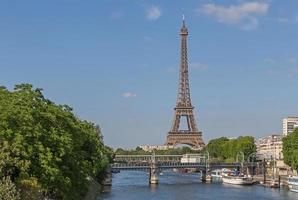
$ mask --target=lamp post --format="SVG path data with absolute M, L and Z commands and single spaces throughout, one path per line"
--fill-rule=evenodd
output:
M 273 163 L 273 181 L 275 181 L 276 173 L 276 147 L 274 144 L 274 150 Z
M 210 155 L 208 150 L 206 150 L 205 153 L 205 159 L 206 165 L 206 169 L 209 168 Z
M 203 169 L 202 172 L 201 178 L 203 182 L 208 182 L 212 181 L 211 177 L 212 176 L 208 175 L 209 163 L 210 155 L 209 157 L 209 152 L 207 149 L 204 154 L 205 162 L 205 172 Z
M 239 153 L 238 151 L 236 158 L 236 162 L 239 162 L 238 157 L 241 156 L 242 157 L 241 164 L 241 168 L 243 172 L 243 170 L 244 156 L 244 154 L 241 150 Z
M 254 157 L 255 159 L 256 157 L 256 153 L 255 152 L 250 154 L 249 155 L 247 159 L 247 163 L 250 163 L 251 164 L 252 174 L 253 175 L 254 175 L 253 170 Z M 249 175 L 249 171 L 248 169 L 248 173 Z M 251 157 L 252 159 L 250 162 Z

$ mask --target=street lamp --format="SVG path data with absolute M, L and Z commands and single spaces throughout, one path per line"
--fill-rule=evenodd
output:
M 236 162 L 240 162 L 239 161 L 238 157 L 241 156 L 242 160 L 241 158 L 241 163 L 245 162 L 244 161 L 244 154 L 241 150 L 239 153 L 238 151 L 236 158 Z
M 204 154 L 205 154 L 206 170 L 209 166 L 210 156 L 210 155 L 208 150 L 206 150 Z
M 250 163 L 251 164 L 252 174 L 253 175 L 254 175 L 253 170 L 253 166 L 254 160 L 256 157 L 256 153 L 253 153 L 249 154 L 249 155 L 247 159 L 247 163 Z M 249 170 L 247 166 L 247 171 L 249 175 Z M 252 159 L 250 162 L 251 157 Z
M 238 157 L 241 156 L 242 157 L 241 164 L 241 168 L 243 169 L 244 158 L 244 154 L 241 150 L 239 153 L 238 151 L 236 158 L 236 162 L 239 162 Z

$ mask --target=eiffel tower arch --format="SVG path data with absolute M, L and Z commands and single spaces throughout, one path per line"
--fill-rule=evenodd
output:
M 183 23 L 182 27 L 180 31 L 181 43 L 181 56 L 179 78 L 179 83 L 177 99 L 176 106 L 174 109 L 174 117 L 171 129 L 167 134 L 167 138 L 166 145 L 173 146 L 180 144 L 184 144 L 189 145 L 197 149 L 202 149 L 205 145 L 202 138 L 202 132 L 199 131 L 194 115 L 193 111 L 194 107 L 192 106 L 190 94 L 188 69 L 187 46 L 187 42 L 188 30 L 185 24 L 185 20 L 183 18 Z M 187 129 L 182 130 L 182 118 L 185 118 L 186 120 Z

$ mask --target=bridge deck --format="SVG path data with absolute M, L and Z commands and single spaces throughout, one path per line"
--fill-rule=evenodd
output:
M 207 169 L 207 167 L 210 169 L 228 168 L 232 168 L 241 167 L 241 163 L 209 163 L 205 156 L 200 154 L 196 154 L 174 155 L 157 155 L 154 154 L 150 155 L 117 155 L 114 160 L 115 163 L 111 165 L 112 169 L 123 170 L 147 170 L 153 167 L 161 169 L 185 168 Z M 196 162 L 181 162 L 181 159 L 186 157 L 187 158 L 195 158 Z
M 164 163 L 156 163 L 155 166 L 160 169 L 164 169 L 183 168 L 189 168 L 204 169 L 206 168 L 206 164 L 204 163 L 171 163 L 168 162 Z M 112 169 L 127 170 L 147 170 L 151 168 L 153 166 L 149 163 L 116 163 L 112 165 Z M 239 163 L 232 163 L 230 164 L 226 163 L 222 163 L 220 164 L 211 164 L 210 163 L 209 168 L 213 169 L 220 168 L 234 168 L 239 167 L 242 165 Z

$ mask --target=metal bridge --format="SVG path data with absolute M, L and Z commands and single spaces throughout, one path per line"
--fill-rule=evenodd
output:
M 157 155 L 156 156 L 154 152 L 152 155 L 116 155 L 114 162 L 111 166 L 112 170 L 141 170 L 150 172 L 149 182 L 152 184 L 158 183 L 158 172 L 165 169 L 182 168 L 191 168 L 200 170 L 204 178 L 207 172 L 213 169 L 228 168 L 240 168 L 244 164 L 239 162 L 235 163 L 209 163 L 209 154 L 196 154 L 174 155 Z
M 114 160 L 114 164 L 112 165 L 112 169 L 121 170 L 147 170 L 151 168 L 153 164 L 160 169 L 186 168 L 206 169 L 206 167 L 214 169 L 217 168 L 232 168 L 241 167 L 241 163 L 215 163 L 209 164 L 209 162 L 205 155 L 199 154 L 174 155 L 157 155 L 154 154 L 150 155 L 117 155 Z M 184 156 L 185 162 L 181 162 Z M 196 162 L 193 162 L 195 158 Z

